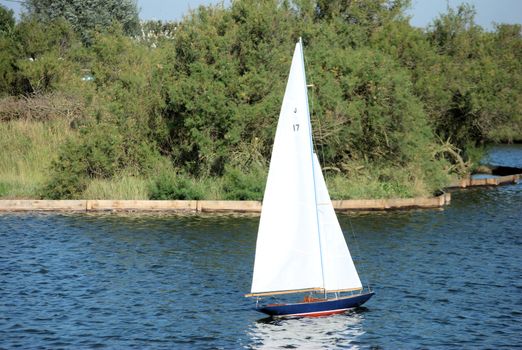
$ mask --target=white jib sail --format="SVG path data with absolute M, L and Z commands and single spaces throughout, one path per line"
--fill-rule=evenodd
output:
M 285 291 L 312 288 L 323 288 L 323 281 L 314 188 L 314 179 L 310 125 L 304 64 L 301 42 L 296 45 L 278 123 L 264 196 L 258 234 L 251 293 L 259 293 Z
M 317 201 L 317 206 L 319 221 L 324 279 L 324 288 L 328 291 L 332 291 L 358 289 L 362 289 L 362 285 L 354 264 L 336 215 L 330 198 L 317 156 L 314 153 L 314 166 Z

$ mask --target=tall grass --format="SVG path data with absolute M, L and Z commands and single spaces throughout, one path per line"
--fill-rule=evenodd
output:
M 326 179 L 327 185 L 332 199 L 369 199 L 392 198 L 405 198 L 431 196 L 438 185 L 426 183 L 425 178 L 418 169 L 413 169 L 411 167 L 373 167 L 368 165 L 348 175 L 340 174 L 327 174 Z
M 326 178 L 328 188 L 332 199 L 368 199 L 391 198 L 404 198 L 413 196 L 413 192 L 411 188 L 407 188 L 395 182 L 382 182 L 375 178 L 365 176 L 348 178 L 341 175 L 331 175 Z
M 83 199 L 118 200 L 145 200 L 149 199 L 149 191 L 148 191 L 150 180 L 148 179 L 125 175 L 122 175 L 109 180 L 110 179 L 92 179 L 83 194 Z
M 151 199 L 151 186 L 154 179 L 143 178 L 126 175 L 122 175 L 111 179 L 91 179 L 87 188 L 83 194 L 83 198 L 88 199 L 128 200 L 144 200 Z M 202 178 L 198 179 L 186 177 L 187 186 L 194 192 L 203 194 L 201 199 L 212 200 L 219 200 L 225 198 L 225 194 L 223 190 L 223 179 L 219 178 Z
M 14 120 L 0 123 L 0 195 L 4 198 L 37 198 L 39 189 L 49 178 L 49 168 L 53 159 L 57 156 L 58 149 L 63 142 L 75 132 L 69 126 L 67 121 L 62 118 L 43 122 L 38 122 L 23 120 Z

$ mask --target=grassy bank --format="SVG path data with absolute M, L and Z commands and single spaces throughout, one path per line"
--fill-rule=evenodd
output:
M 72 129 L 66 120 L 56 119 L 42 122 L 19 120 L 0 122 L 0 195 L 1 199 L 42 199 L 42 189 L 51 178 L 51 163 L 58 158 L 59 150 L 69 138 L 78 137 L 78 131 Z M 121 173 L 109 179 L 95 178 L 89 179 L 86 188 L 80 196 L 84 199 L 134 199 L 138 200 L 151 199 L 206 199 L 210 200 L 229 199 L 261 199 L 265 181 L 267 169 L 263 168 L 256 172 L 249 173 L 227 172 L 223 177 L 202 177 L 198 178 L 177 174 L 172 167 L 163 165 L 159 172 L 149 176 L 135 176 L 131 174 Z M 336 173 L 327 172 L 326 176 L 332 199 L 391 198 L 402 198 L 432 195 L 421 181 L 410 181 L 411 169 L 380 169 L 360 167 L 349 177 Z M 169 162 L 164 158 L 165 164 Z

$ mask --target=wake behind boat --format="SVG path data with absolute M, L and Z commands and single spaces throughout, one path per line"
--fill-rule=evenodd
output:
M 333 208 L 318 159 L 313 149 L 312 136 L 302 42 L 301 38 L 296 45 L 276 132 L 259 225 L 251 293 L 245 296 L 258 298 L 256 310 L 275 317 L 296 316 L 319 316 L 340 313 L 363 304 L 374 294 L 370 289 L 365 293 Z M 298 293 L 307 293 L 301 302 L 259 305 L 260 297 Z M 349 296 L 341 296 L 341 292 L 351 292 Z

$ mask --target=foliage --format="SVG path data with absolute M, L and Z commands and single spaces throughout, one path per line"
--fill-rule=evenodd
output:
M 225 195 L 225 199 L 234 200 L 262 200 L 266 179 L 266 172 L 259 168 L 253 168 L 250 172 L 246 173 L 237 168 L 227 167 L 225 172 L 223 188 Z
M 3 33 L 0 32 L 0 96 L 10 95 L 13 91 L 12 86 L 16 78 L 16 72 L 14 69 L 14 64 L 16 60 L 16 55 L 14 41 L 10 34 Z
M 144 196 L 147 189 L 153 198 L 261 199 L 276 125 L 295 42 L 303 37 L 315 145 L 336 197 L 381 197 L 429 195 L 444 187 L 452 174 L 463 175 L 470 172 L 487 142 L 522 140 L 522 46 L 521 25 L 500 24 L 490 33 L 474 23 L 474 9 L 468 5 L 449 9 L 424 30 L 411 27 L 405 12 L 408 0 L 303 0 L 233 1 L 230 5 L 202 6 L 178 23 L 143 22 L 141 36 L 134 36 L 135 3 L 131 1 L 65 1 L 29 0 L 28 14 L 15 24 L 6 10 L 0 16 L 7 19 L 0 32 L 0 103 L 2 124 L 23 120 L 44 123 L 61 120 L 71 137 L 67 143 L 62 141 L 51 167 L 48 157 L 46 175 L 38 178 L 38 187 L 45 183 L 43 195 L 50 198 L 106 197 L 112 192 L 117 197 Z M 15 182 L 2 180 L 10 192 Z M 135 185 L 140 191 L 124 190 Z M 107 13 L 121 11 L 121 16 Z
M 256 137 L 261 140 L 261 151 L 264 156 L 268 154 L 284 85 L 283 73 L 286 69 L 281 65 L 289 63 L 289 44 L 293 39 L 285 33 L 291 32 L 290 22 L 285 22 L 275 1 L 257 3 L 245 1 L 233 3 L 230 11 L 219 8 L 202 8 L 191 18 L 180 25 L 173 46 L 175 57 L 169 57 L 165 90 L 167 107 L 164 115 L 170 126 L 170 140 L 167 144 L 176 165 L 197 176 L 222 175 L 231 155 L 230 150 L 240 147 L 243 142 L 248 144 Z
M 52 165 L 53 173 L 50 180 L 43 188 L 40 196 L 45 199 L 76 199 L 81 198 L 83 192 L 87 186 L 87 178 L 85 174 L 87 170 L 87 164 L 80 159 L 83 155 L 82 149 L 72 141 L 68 141 L 63 148 L 68 152 L 62 152 L 57 160 L 53 161 Z
M 0 55 L 2 59 L 0 65 L 0 75 L 4 78 L 0 85 L 0 95 L 25 95 L 47 93 L 57 89 L 62 81 L 70 75 L 69 71 L 73 68 L 73 63 L 66 59 L 70 49 L 77 44 L 76 38 L 69 24 L 63 20 L 58 20 L 45 24 L 32 19 L 24 18 L 8 34 L 0 35 Z
M 150 199 L 161 200 L 187 200 L 191 199 L 196 200 L 203 198 L 203 194 L 186 175 L 180 174 L 176 174 L 171 171 L 164 171 L 154 178 L 149 190 L 149 195 Z
M 2 5 L 0 5 L 0 33 L 4 33 L 2 34 L 9 33 L 14 28 L 15 24 L 14 12 L 12 10 L 8 9 Z
M 125 133 L 112 124 L 100 123 L 81 128 L 79 137 L 67 141 L 60 150 L 58 159 L 52 163 L 52 176 L 42 195 L 47 198 L 77 198 L 87 188 L 88 179 L 110 179 L 124 170 L 133 175 L 149 175 L 160 160 L 158 155 L 150 144 L 133 138 L 124 138 Z

